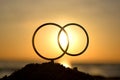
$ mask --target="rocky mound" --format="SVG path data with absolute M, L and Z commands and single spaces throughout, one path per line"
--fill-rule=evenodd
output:
M 59 64 L 60 63 L 56 63 L 48 62 L 50 63 L 35 64 L 29 64 L 24 67 L 21 69 L 17 71 L 16 71 L 9 76 L 6 76 L 1 79 L 0 80 L 94 80 L 94 78 L 88 74 L 81 72 L 76 69 L 65 68 L 64 66 Z

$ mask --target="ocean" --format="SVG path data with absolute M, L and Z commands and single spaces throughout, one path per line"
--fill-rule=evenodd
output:
M 107 77 L 120 77 L 120 64 L 82 64 L 78 63 L 76 64 L 72 64 L 72 67 L 77 67 L 78 70 L 92 75 L 99 75 Z M 4 77 L 6 74 L 8 76 L 15 71 L 20 69 L 25 66 L 25 65 L 31 63 L 29 62 L 0 62 L 0 78 Z

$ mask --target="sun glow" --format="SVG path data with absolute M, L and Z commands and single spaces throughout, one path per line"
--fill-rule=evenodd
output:
M 66 48 L 68 42 L 67 39 L 67 34 L 66 36 L 65 32 L 62 31 L 60 34 L 60 39 L 59 37 L 61 47 L 64 49 Z
M 63 60 L 58 62 L 61 63 L 64 67 L 68 68 L 66 67 L 72 68 L 71 64 L 69 64 L 71 63 L 65 60 Z
M 53 25 L 48 25 L 43 27 L 36 33 L 35 40 L 35 45 L 39 53 L 43 56 L 49 58 L 55 58 L 61 56 L 64 51 L 62 50 L 66 50 L 67 47 L 67 51 L 66 52 L 70 54 L 76 54 L 82 50 L 83 50 L 84 46 L 85 42 L 86 44 L 85 34 L 79 27 L 73 26 L 69 26 L 64 28 L 64 30 L 62 30 L 60 34 L 59 33 L 60 30 L 61 29 Z M 58 33 L 59 34 L 59 38 L 58 37 Z M 58 38 L 59 40 L 59 44 L 58 42 Z M 65 29 L 66 32 L 64 32 Z M 68 43 L 69 40 L 69 45 Z

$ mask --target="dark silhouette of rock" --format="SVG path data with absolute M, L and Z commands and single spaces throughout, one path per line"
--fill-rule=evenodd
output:
M 6 76 L 1 79 L 0 80 L 95 80 L 94 77 L 91 76 L 91 75 L 78 71 L 77 68 L 72 69 L 68 68 L 66 68 L 62 65 L 58 64 L 60 63 L 56 63 L 48 62 L 50 63 L 45 63 L 39 64 L 35 63 L 37 64 L 29 64 L 24 67 L 21 69 L 17 71 L 16 71 L 9 76 Z
M 93 77 L 96 79 L 94 80 L 108 80 L 103 76 L 97 75 Z

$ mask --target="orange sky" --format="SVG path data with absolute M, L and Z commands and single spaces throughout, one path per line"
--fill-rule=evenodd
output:
M 0 60 L 43 60 L 37 56 L 34 51 L 32 47 L 32 41 L 31 43 L 33 33 L 37 27 L 44 23 L 48 22 L 52 22 L 57 23 L 62 26 L 68 23 L 73 22 L 77 23 L 85 27 L 85 28 L 88 32 L 90 39 L 90 44 L 86 52 L 80 56 L 74 57 L 68 56 L 66 55 L 60 60 L 65 59 L 71 61 L 91 63 L 95 62 L 98 63 L 120 63 L 120 36 L 119 38 L 120 30 L 120 20 L 119 22 L 120 16 L 120 9 L 119 11 L 120 5 L 120 1 L 118 0 L 67 0 L 18 0 L 0 0 Z

